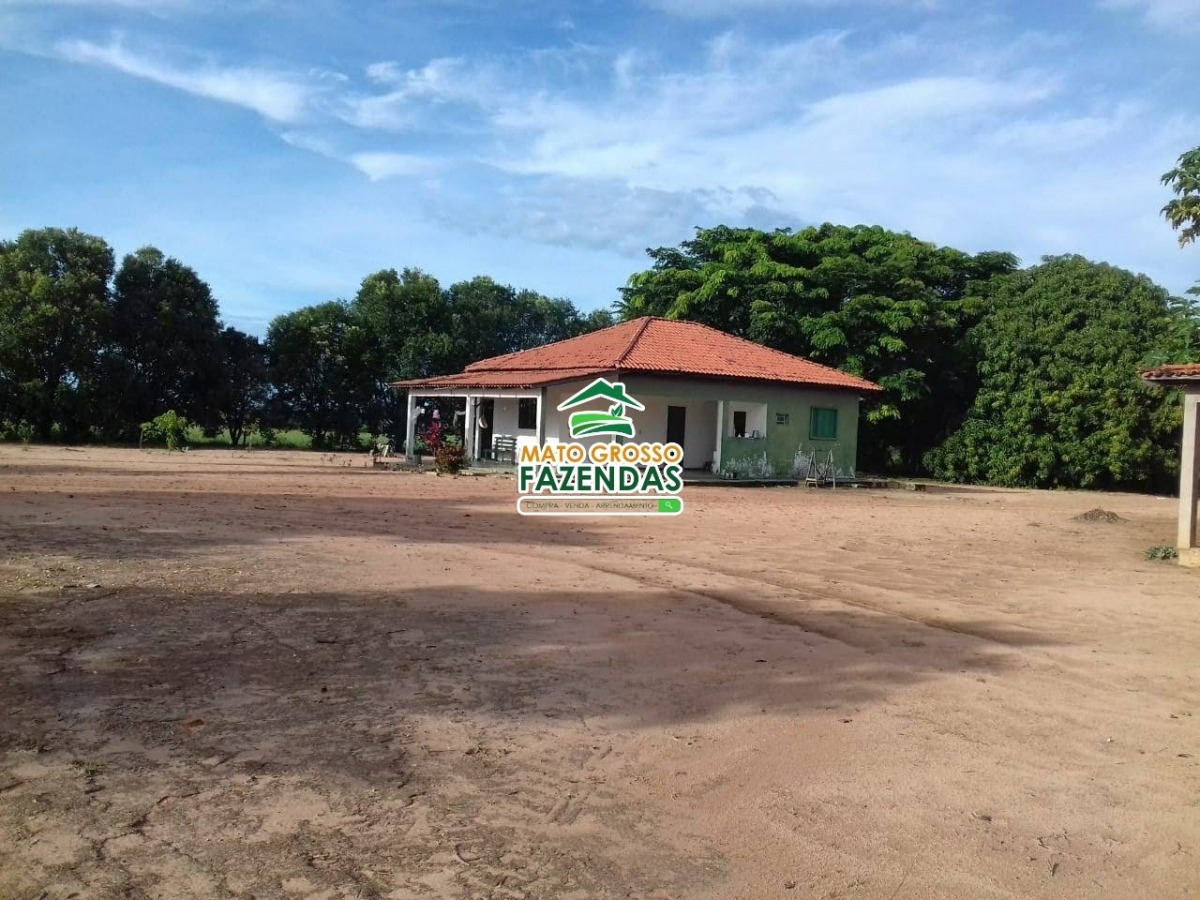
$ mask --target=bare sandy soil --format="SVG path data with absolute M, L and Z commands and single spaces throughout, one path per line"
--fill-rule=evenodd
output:
M 367 471 L 359 460 L 297 453 L 153 452 L 0 447 L 0 895 L 4 898 L 1014 898 L 1175 898 L 1200 896 L 1200 573 L 1141 556 L 1173 538 L 1174 500 L 1125 495 L 988 491 L 933 492 L 688 488 L 679 519 L 523 520 L 513 512 L 514 481 Z M 1075 519 L 1097 505 L 1120 515 L 1116 523 Z

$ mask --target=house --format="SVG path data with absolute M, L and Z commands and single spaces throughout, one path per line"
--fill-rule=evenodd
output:
M 1177 365 L 1165 365 L 1141 372 L 1141 377 L 1147 382 L 1165 387 L 1177 387 L 1183 390 L 1183 427 L 1178 516 L 1176 545 L 1180 564 L 1200 568 L 1200 549 L 1197 545 L 1197 516 L 1198 482 L 1200 478 L 1200 363 Z
M 519 454 L 521 446 L 570 441 L 569 412 L 559 406 L 600 377 L 622 383 L 641 408 L 631 407 L 638 441 L 676 442 L 684 448 L 684 469 L 732 473 L 746 477 L 790 477 L 803 472 L 811 453 L 826 462 L 831 450 L 838 477 L 852 477 L 855 470 L 860 400 L 882 390 L 870 381 L 691 322 L 642 317 L 575 338 L 475 362 L 459 374 L 396 382 L 394 387 L 408 390 L 408 430 L 405 455 L 413 456 L 418 402 L 426 398 L 462 398 L 466 424 L 464 440 L 468 461 L 495 458 L 495 447 Z

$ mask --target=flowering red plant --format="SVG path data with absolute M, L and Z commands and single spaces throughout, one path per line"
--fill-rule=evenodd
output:
M 419 435 L 425 446 L 430 453 L 436 454 L 438 450 L 442 447 L 445 437 L 442 425 L 439 420 L 433 420 L 426 428 L 424 432 Z

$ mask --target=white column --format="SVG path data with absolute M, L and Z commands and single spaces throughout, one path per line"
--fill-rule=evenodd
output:
M 720 472 L 724 424 L 724 400 L 717 401 L 716 434 L 715 448 L 713 462 L 713 473 Z
M 477 400 L 468 393 L 465 400 L 465 416 L 463 432 L 464 452 L 465 461 L 469 464 L 474 461 L 474 449 L 476 445 L 476 425 L 477 417 L 475 408 Z
M 537 399 L 537 441 L 539 446 L 544 445 L 546 436 L 546 388 L 542 387 L 539 391 L 539 395 Z
M 1200 391 L 1189 391 L 1183 395 L 1184 408 L 1179 500 L 1177 549 L 1183 551 L 1197 546 L 1197 486 L 1200 479 Z
M 414 390 L 410 389 L 408 394 L 407 405 L 406 431 L 405 448 L 405 458 L 410 461 L 414 459 L 414 450 L 416 435 L 416 395 Z

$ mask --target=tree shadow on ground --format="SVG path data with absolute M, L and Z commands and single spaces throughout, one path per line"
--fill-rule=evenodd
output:
M 190 595 L 157 591 L 13 603 L 0 607 L 0 625 L 10 644 L 0 702 L 9 712 L 3 727 L 11 746 L 38 721 L 61 720 L 67 729 L 34 736 L 51 743 L 70 738 L 71 722 L 87 721 L 97 734 L 117 738 L 125 730 L 225 757 L 272 745 L 275 765 L 287 758 L 334 767 L 348 765 L 344 746 L 321 738 L 331 712 L 381 723 L 420 717 L 453 717 L 543 725 L 549 720 L 603 722 L 616 729 L 685 725 L 750 710 L 790 715 L 869 705 L 906 686 L 967 669 L 1004 670 L 1013 656 L 1011 646 L 1052 643 L 1039 633 L 995 623 L 966 622 L 952 631 L 862 610 L 815 611 L 727 603 L 718 596 L 658 590 L 548 594 L 461 587 L 367 595 L 320 593 Z M 177 731 L 181 718 L 212 718 L 200 736 Z
M 36 816 L 44 844 L 57 833 L 77 836 L 75 856 L 52 869 L 22 843 L 11 857 L 11 872 L 28 883 L 103 898 L 153 894 L 200 897 L 281 896 L 281 884 L 329 889 L 331 896 L 661 897 L 693 895 L 720 884 L 723 862 L 699 839 L 681 839 L 675 821 L 629 792 L 648 740 L 663 754 L 703 752 L 706 724 L 785 716 L 797 733 L 844 728 L 912 686 L 968 671 L 997 672 L 1016 664 L 1016 653 L 986 640 L 851 608 L 837 613 L 736 608 L 719 597 L 669 590 L 539 592 L 462 587 L 374 594 L 126 592 L 91 600 L 85 593 L 0 603 L 0 792 L 0 833 Z
M 585 545 L 594 541 L 595 526 L 585 520 L 533 519 L 516 513 L 514 487 L 511 506 L 497 503 L 497 496 L 421 497 L 354 496 L 218 492 L 116 491 L 73 495 L 61 492 L 26 492 L 1 499 L 8 524 L 0 524 L 0 545 L 10 554 L 70 554 L 89 559 L 166 558 L 193 554 L 197 550 L 247 546 L 318 535 L 325 537 L 379 537 L 407 543 L 466 544 L 532 544 Z

